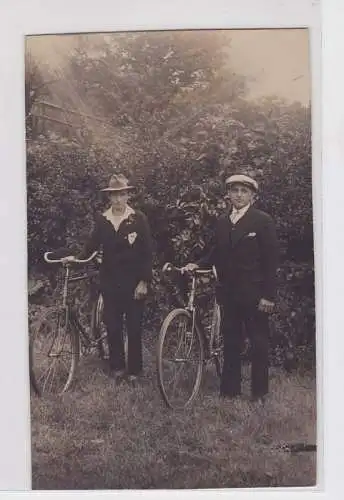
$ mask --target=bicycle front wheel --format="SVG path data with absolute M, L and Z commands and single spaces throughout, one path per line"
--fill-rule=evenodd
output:
M 33 352 L 31 336 L 29 339 L 29 376 L 31 387 L 36 395 L 39 395 L 39 391 L 35 377 L 33 369 L 33 357 L 32 350 Z
M 77 333 L 72 326 L 69 320 L 69 312 L 67 308 L 53 308 L 43 317 L 32 333 L 31 355 L 32 367 L 31 371 L 32 379 L 32 383 L 39 395 L 50 394 L 61 394 L 69 389 L 73 381 L 79 358 L 79 338 Z
M 192 315 L 187 311 L 183 309 L 174 309 L 166 318 L 163 324 L 159 335 L 157 353 L 157 367 L 158 383 L 161 394 L 167 406 L 175 409 L 188 407 L 198 394 L 201 383 L 204 357 L 204 351 L 203 340 L 200 332 L 196 324 L 193 328 L 193 322 Z

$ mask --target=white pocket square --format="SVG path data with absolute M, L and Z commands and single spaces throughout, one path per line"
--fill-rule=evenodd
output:
M 252 238 L 256 236 L 256 233 L 254 232 L 250 232 L 252 233 L 248 233 L 247 236 L 247 237 Z
M 137 236 L 137 233 L 135 232 L 131 232 L 133 233 L 128 234 L 128 240 L 131 246 L 133 244 Z

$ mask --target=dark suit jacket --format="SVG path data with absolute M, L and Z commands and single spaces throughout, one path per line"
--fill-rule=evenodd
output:
M 131 294 L 140 280 L 150 283 L 152 276 L 152 240 L 147 217 L 141 212 L 135 209 L 135 213 L 130 216 L 120 224 L 118 231 L 115 230 L 111 222 L 101 215 L 96 218 L 93 231 L 80 256 L 82 258 L 86 258 L 95 250 L 102 250 L 102 261 L 100 269 L 100 285 L 103 292 L 114 293 L 127 293 Z
M 278 261 L 278 245 L 274 222 L 268 214 L 254 208 L 250 207 L 243 217 L 234 226 L 230 220 L 229 214 L 224 214 L 218 218 L 212 248 L 198 263 L 202 267 L 208 267 L 215 264 L 220 284 L 219 293 L 219 299 L 226 302 L 230 300 L 244 304 L 256 304 L 262 298 L 274 301 L 276 296 L 276 277 Z

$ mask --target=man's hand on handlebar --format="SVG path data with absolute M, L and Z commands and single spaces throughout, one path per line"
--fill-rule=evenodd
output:
M 189 263 L 182 268 L 182 272 L 192 272 L 200 267 L 195 263 Z
M 61 263 L 64 264 L 76 262 L 76 257 L 71 255 L 72 256 L 68 256 L 61 258 Z
M 210 269 L 201 269 L 199 265 L 195 263 L 189 263 L 184 266 L 179 268 L 168 262 L 164 264 L 162 269 L 163 273 L 171 273 L 176 272 L 182 274 L 186 274 L 198 276 L 203 274 L 203 276 L 212 274 L 217 281 L 217 274 L 215 266 Z

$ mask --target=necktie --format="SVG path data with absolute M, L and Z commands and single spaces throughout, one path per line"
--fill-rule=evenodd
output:
M 233 225 L 234 224 L 237 222 L 239 218 L 240 212 L 236 210 L 233 210 L 230 216 L 230 219 Z

